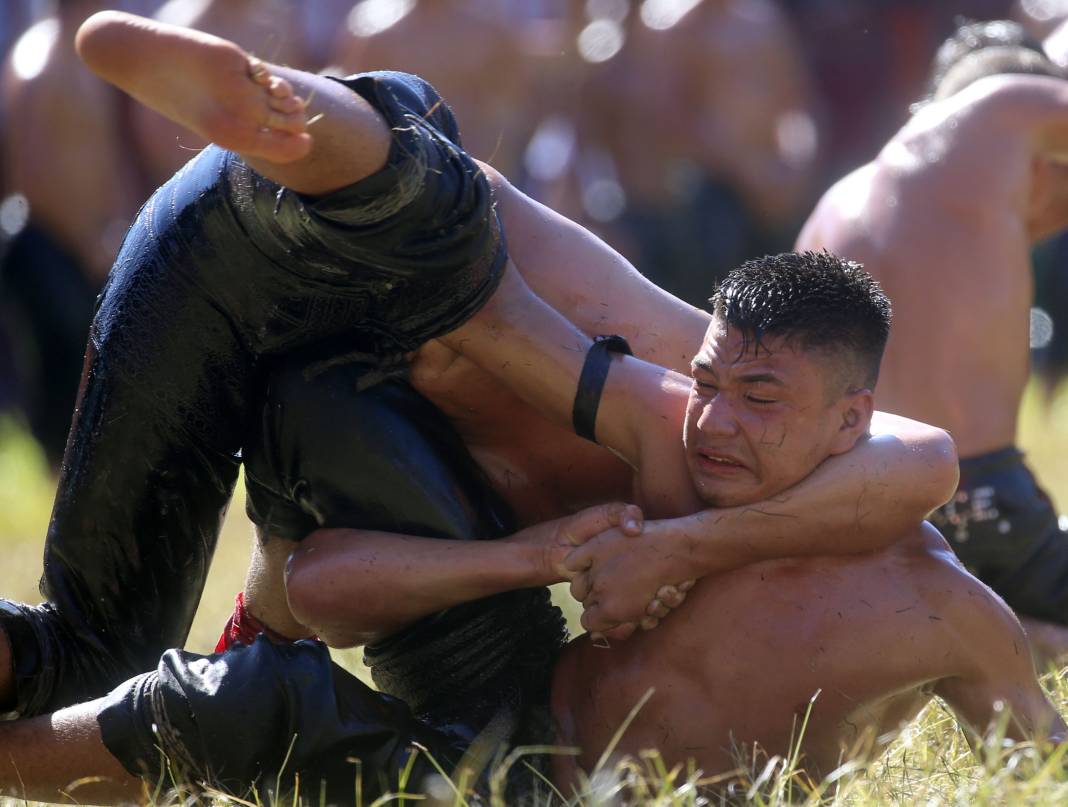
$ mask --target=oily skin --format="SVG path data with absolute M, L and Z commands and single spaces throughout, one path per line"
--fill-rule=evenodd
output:
M 121 14 L 96 15 L 83 28 L 78 42 L 81 55 L 98 74 L 210 140 L 239 151 L 246 160 L 271 179 L 312 195 L 357 181 L 382 165 L 390 136 L 373 110 L 333 83 L 301 72 L 260 64 L 231 43 L 201 34 L 178 30 Z M 124 799 L 139 782 L 116 769 L 116 763 L 102 747 L 92 705 L 12 725 L 0 733 L 0 758 L 12 763 L 1 767 L 0 781 L 6 790 L 31 798 L 48 801 L 75 779 L 107 771 L 110 781 L 98 782 L 101 792 L 91 799 Z M 305 129 L 320 110 L 326 112 L 311 139 Z M 625 282 L 642 287 L 633 271 Z M 593 311 L 604 299 L 591 293 Z M 549 530 L 550 538 L 558 541 L 560 530 Z M 51 728 L 57 725 L 66 727 L 59 737 Z M 553 239 L 545 238 L 542 245 L 548 247 Z M 174 76 L 183 76 L 176 86 Z M 529 237 L 537 238 L 535 227 Z
M 1068 131 L 1068 82 L 1041 76 L 1001 76 L 984 78 L 951 97 L 924 107 L 894 136 L 873 161 L 842 179 L 825 194 L 798 237 L 797 250 L 824 249 L 862 263 L 894 301 L 896 322 L 931 324 L 893 330 L 880 374 L 880 405 L 885 409 L 951 430 L 963 458 L 1010 446 L 1015 441 L 1017 412 L 1028 374 L 1029 310 L 1033 296 L 1029 257 L 1032 244 L 1068 226 L 1064 173 L 1056 162 Z
M 811 351 L 801 351 L 782 338 L 765 339 L 758 345 L 747 345 L 743 334 L 716 318 L 692 364 L 693 383 L 688 400 L 684 430 L 684 443 L 689 473 L 702 500 L 712 506 L 727 507 L 768 498 L 807 475 L 824 457 L 852 448 L 835 439 L 838 429 L 831 409 L 841 405 L 840 395 L 829 395 L 822 380 L 829 372 L 823 365 L 831 360 Z
M 863 264 L 894 302 L 895 321 L 910 324 L 892 331 L 880 373 L 881 408 L 949 430 L 963 459 L 1014 445 L 1018 411 L 1029 372 L 1029 314 L 1034 294 L 1030 260 L 1031 245 L 1068 227 L 1068 185 L 1063 159 L 1068 138 L 1068 82 L 1047 76 L 1005 76 L 985 77 L 951 97 L 923 106 L 871 161 L 839 181 L 822 198 L 797 239 L 796 250 L 825 249 Z M 1068 633 L 1059 625 L 1028 619 L 1038 651 L 1055 659 L 1068 651 Z
M 875 752 L 936 693 L 944 697 L 964 723 L 981 733 L 993 717 L 997 699 L 1011 704 L 1015 717 L 1009 736 L 1063 735 L 1064 724 L 1039 689 L 1020 625 L 1000 600 L 962 569 L 933 527 L 916 524 L 891 548 L 867 555 L 769 560 L 700 580 L 677 610 L 655 630 L 602 648 L 583 636 L 569 645 L 553 677 L 553 712 L 560 742 L 584 749 L 577 761 L 555 758 L 555 781 L 565 787 L 590 768 L 636 704 L 652 689 L 652 695 L 617 746 L 619 755 L 657 747 L 668 766 L 691 760 L 707 773 L 732 769 L 736 762 L 730 745 L 758 743 L 769 755 L 788 752 L 794 725 L 818 692 L 806 735 L 805 766 L 814 777 L 831 771 L 846 753 Z M 867 426 L 873 404 L 868 389 L 829 397 L 838 382 L 825 357 L 768 339 L 767 350 L 743 350 L 740 336 L 714 320 L 697 357 L 685 415 L 686 464 L 681 472 L 639 470 L 651 492 L 654 485 L 674 490 L 679 507 L 686 507 L 686 489 L 694 486 L 705 500 L 749 504 L 781 493 L 833 452 L 847 452 Z M 681 420 L 653 416 L 642 424 L 653 439 L 678 443 Z M 643 538 L 630 541 L 636 554 L 672 552 Z M 667 400 L 658 414 L 674 411 Z

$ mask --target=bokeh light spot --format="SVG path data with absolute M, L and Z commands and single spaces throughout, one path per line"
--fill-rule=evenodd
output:
M 47 63 L 51 50 L 55 46 L 60 30 L 59 21 L 55 18 L 48 18 L 33 25 L 19 38 L 12 52 L 11 62 L 15 75 L 21 80 L 30 80 L 39 75 Z
M 347 21 L 349 30 L 357 37 L 366 37 L 376 35 L 386 30 L 404 19 L 416 6 L 416 0 L 363 0 L 352 8 Z
M 1052 340 L 1054 332 L 1054 323 L 1052 317 L 1044 310 L 1034 306 L 1030 311 L 1030 349 L 1039 349 L 1047 347 Z
M 597 19 L 588 24 L 578 36 L 578 50 L 582 58 L 587 62 L 596 63 L 604 62 L 615 56 L 622 48 L 625 41 L 625 35 L 621 25 L 609 19 Z

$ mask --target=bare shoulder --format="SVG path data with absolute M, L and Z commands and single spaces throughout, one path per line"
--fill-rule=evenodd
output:
M 913 558 L 918 561 L 917 586 L 927 600 L 944 634 L 946 660 L 955 675 L 984 676 L 992 665 L 1027 668 L 1031 665 L 1027 639 L 1016 615 L 994 591 L 966 570 L 944 539 L 933 526 L 925 522 L 913 538 L 903 544 L 904 551 L 914 553 Z
M 999 126 L 999 132 L 1027 137 L 1031 132 L 1031 127 L 1039 127 L 1052 121 L 1060 121 L 1068 115 L 1068 80 L 1043 75 L 996 75 L 983 78 L 937 105 L 946 106 L 948 118 L 965 122 L 973 120 L 981 124 Z
M 834 183 L 822 196 L 800 232 L 795 247 L 799 250 L 818 250 L 825 249 L 861 261 L 869 258 L 870 239 L 855 235 L 865 233 L 867 228 L 849 226 L 864 216 L 874 192 L 876 167 L 874 163 L 869 163 L 854 170 Z

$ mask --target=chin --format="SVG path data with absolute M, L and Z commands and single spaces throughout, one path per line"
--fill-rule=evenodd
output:
M 753 503 L 762 499 L 754 490 L 745 490 L 742 486 L 726 484 L 716 481 L 703 480 L 695 483 L 695 487 L 701 500 L 711 507 L 718 508 L 724 508 L 740 506 Z

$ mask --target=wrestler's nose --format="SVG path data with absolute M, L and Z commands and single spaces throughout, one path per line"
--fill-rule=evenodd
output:
M 724 394 L 718 394 L 707 401 L 702 408 L 697 424 L 698 430 L 704 435 L 721 437 L 735 435 L 738 430 L 738 422 L 730 400 Z

